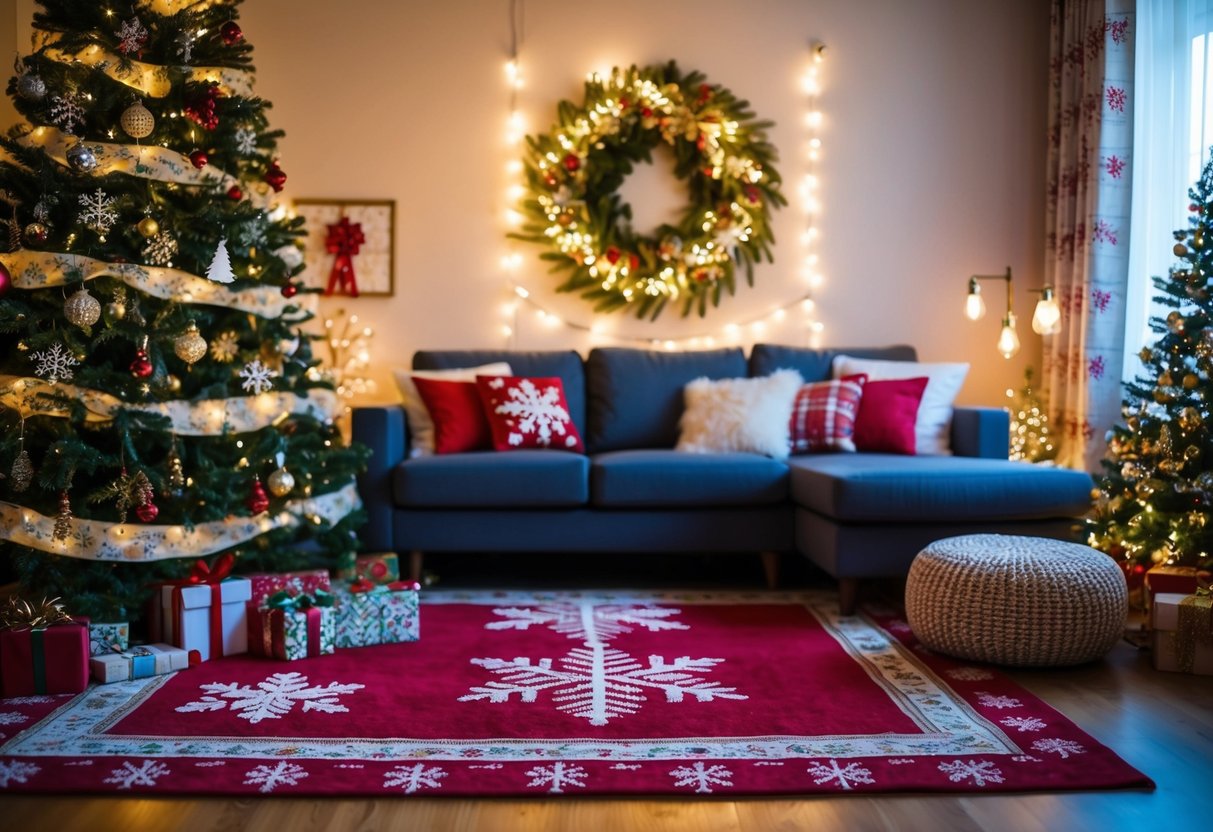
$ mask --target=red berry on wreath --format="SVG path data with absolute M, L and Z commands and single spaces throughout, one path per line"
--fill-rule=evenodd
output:
M 233 185 L 227 192 L 228 197 L 235 201 L 239 201 L 243 196 L 243 191 L 239 186 Z
M 230 46 L 234 45 L 242 40 L 243 34 L 239 25 L 234 21 L 229 21 L 221 26 L 220 31 L 221 37 L 225 44 Z
M 298 291 L 298 287 L 292 283 L 287 283 L 281 287 L 280 291 L 283 297 L 288 298 L 288 299 L 294 297 Z
M 712 90 L 709 84 L 701 83 L 698 89 L 698 100 L 701 102 L 705 102 L 710 98 Z
M 611 265 L 617 264 L 620 258 L 621 253 L 617 247 L 610 246 L 605 253 L 606 258 Z
M 564 157 L 563 162 L 565 169 L 573 173 L 581 168 L 581 160 L 576 154 L 570 153 Z
M 193 151 L 189 154 L 189 158 L 192 165 L 197 169 L 201 169 L 207 165 L 209 160 L 206 151 L 199 149 Z

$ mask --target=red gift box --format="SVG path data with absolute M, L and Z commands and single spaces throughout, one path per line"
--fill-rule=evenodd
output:
M 318 590 L 331 591 L 330 575 L 327 569 L 276 573 L 261 573 L 241 576 L 251 581 L 251 595 L 250 602 L 253 607 L 260 607 L 267 598 L 280 591 L 286 591 L 293 595 L 312 595 Z
M 1154 566 L 1147 571 L 1145 577 L 1145 586 L 1152 602 L 1154 595 L 1161 593 L 1168 593 L 1188 595 L 1194 594 L 1199 587 L 1208 587 L 1213 579 L 1213 574 L 1206 570 L 1201 570 L 1194 567 L 1170 565 L 1166 566 Z
M 78 618 L 73 620 L 54 624 L 47 627 L 0 630 L 0 697 L 6 698 L 29 695 L 80 693 L 88 686 L 90 650 L 88 618 Z

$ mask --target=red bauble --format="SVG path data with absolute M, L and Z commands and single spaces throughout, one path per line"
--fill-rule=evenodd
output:
M 201 169 L 207 165 L 209 160 L 208 155 L 204 150 L 199 149 L 193 151 L 189 154 L 189 158 L 193 166 L 197 169 Z
M 152 375 L 154 368 L 145 349 L 138 349 L 132 362 L 129 368 L 131 373 L 138 378 L 146 378 Z
M 629 254 L 629 267 L 633 272 L 639 268 L 640 262 L 639 257 L 635 254 Z
M 653 111 L 649 106 L 644 106 L 641 110 L 641 114 L 643 118 L 649 118 L 653 116 Z
M 630 105 L 630 101 L 626 97 L 622 97 L 619 102 L 620 109 L 627 109 Z
M 150 500 L 135 508 L 135 514 L 142 522 L 149 523 L 156 519 L 158 515 L 158 507 Z
M 292 283 L 287 283 L 281 287 L 280 292 L 286 298 L 292 298 L 298 293 L 298 287 Z
M 605 255 L 606 258 L 611 265 L 615 265 L 619 261 L 621 254 L 618 248 L 611 246 L 606 250 Z
M 259 478 L 255 477 L 251 489 L 250 494 L 246 501 L 246 505 L 254 515 L 262 513 L 268 509 L 269 503 L 269 498 Z
M 565 169 L 573 173 L 581 168 L 581 160 L 576 154 L 570 153 L 563 158 L 563 165 Z
M 220 26 L 220 35 L 225 44 L 230 46 L 234 45 L 242 40 L 243 34 L 239 25 L 234 21 L 230 21 Z
M 1190 203 L 1187 209 L 1191 212 L 1195 212 L 1199 211 L 1199 206 L 1194 203 Z
M 698 89 L 698 99 L 701 103 L 706 101 L 710 98 L 712 91 L 710 84 L 702 83 Z
M 243 191 L 239 186 L 233 185 L 227 192 L 227 196 L 234 201 L 240 201 L 243 197 Z
M 285 184 L 287 177 L 275 160 L 270 165 L 264 177 L 264 181 L 268 183 L 276 193 L 281 191 Z
M 743 187 L 743 192 L 747 200 L 752 204 L 757 204 L 761 198 L 761 193 L 757 187 L 751 184 L 748 184 Z
M 11 274 L 5 266 L 0 262 L 0 297 L 4 297 L 12 287 L 12 279 Z

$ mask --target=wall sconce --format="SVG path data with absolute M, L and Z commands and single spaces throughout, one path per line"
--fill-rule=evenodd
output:
M 1036 306 L 1032 321 L 1032 327 L 1035 332 L 1041 335 L 1052 335 L 1061 331 L 1061 310 L 1056 300 L 1053 287 L 1046 286 L 1042 289 L 1036 291 L 1042 295 Z
M 1011 269 L 1008 265 L 1005 274 L 995 275 L 972 275 L 969 280 L 969 291 L 966 300 L 965 313 L 968 318 L 975 321 L 984 317 L 986 309 L 981 293 L 980 280 L 1004 280 L 1006 285 L 1006 314 L 1002 322 L 1002 328 L 997 344 L 997 349 L 1007 360 L 1018 352 L 1020 345 L 1015 328 L 1016 322 L 1013 310 L 1012 277 Z

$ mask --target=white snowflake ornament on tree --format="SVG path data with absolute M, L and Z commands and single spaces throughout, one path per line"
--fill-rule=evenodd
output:
M 85 115 L 81 96 L 76 93 L 65 93 L 67 94 L 52 96 L 49 114 L 49 120 L 67 133 L 74 135 L 77 128 L 83 124 Z
M 273 387 L 273 379 L 278 375 L 275 371 L 264 365 L 259 359 L 255 359 L 245 365 L 239 376 L 244 380 L 241 385 L 244 390 L 257 394 L 265 393 Z
M 234 131 L 234 140 L 236 148 L 242 155 L 249 156 L 253 155 L 257 149 L 257 135 L 255 131 L 246 127 L 241 127 Z
M 61 343 L 55 343 L 47 350 L 30 353 L 30 359 L 36 363 L 35 373 L 52 384 L 72 380 L 74 374 L 73 367 L 80 363 Z
M 116 200 L 105 193 L 102 189 L 98 188 L 93 194 L 84 194 L 79 197 L 79 202 L 83 209 L 78 217 L 80 221 L 103 238 L 110 230 L 118 218 L 118 213 L 112 206 Z
M 231 265 L 230 256 L 227 249 L 227 238 L 222 238 L 219 242 L 211 262 L 207 270 L 206 277 L 215 282 L 227 284 L 235 281 L 235 275 Z
M 149 239 L 142 252 L 145 260 L 151 265 L 162 266 L 171 266 L 173 257 L 178 253 L 178 243 L 170 232 L 162 230 Z
M 133 17 L 122 23 L 117 33 L 119 41 L 117 49 L 125 55 L 130 55 L 141 50 L 146 43 L 149 32 L 142 24 L 137 17 Z

